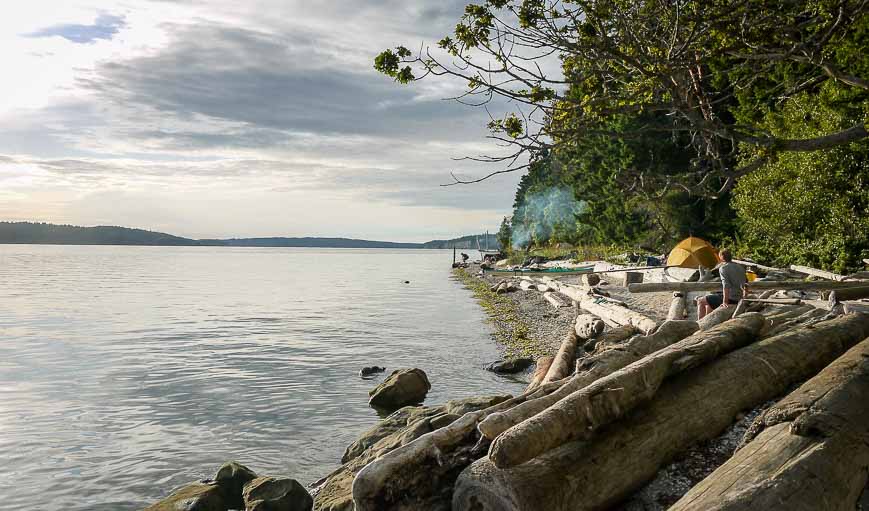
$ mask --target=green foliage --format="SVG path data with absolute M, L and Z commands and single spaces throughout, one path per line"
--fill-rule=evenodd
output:
M 500 226 L 499 230 L 497 234 L 497 239 L 502 251 L 508 251 L 511 249 L 512 245 L 511 239 L 512 235 L 512 228 L 510 219 L 508 217 L 504 217 Z
M 744 249 L 760 259 L 780 265 L 801 264 L 843 272 L 861 267 L 861 259 L 869 257 L 869 144 L 853 143 L 825 151 L 784 153 L 760 170 L 740 180 L 734 195 L 733 203 L 741 224 L 741 239 Z M 840 103 L 842 90 L 830 83 L 817 96 L 805 93 L 788 101 L 779 114 L 767 114 L 766 122 L 775 133 L 783 137 L 806 138 L 850 125 L 867 105 L 853 102 Z

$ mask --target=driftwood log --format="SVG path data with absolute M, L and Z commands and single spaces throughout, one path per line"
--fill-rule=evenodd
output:
M 799 280 L 765 281 L 757 280 L 745 284 L 749 290 L 765 290 L 769 289 L 792 290 L 828 290 L 855 287 L 855 284 L 865 283 L 865 281 L 847 281 L 843 282 L 829 281 L 805 281 Z M 681 282 L 659 283 L 637 283 L 628 285 L 628 290 L 632 293 L 678 291 L 685 292 L 692 292 L 713 291 L 721 289 L 721 282 L 716 280 L 707 282 Z
M 657 327 L 657 323 L 646 316 L 618 304 L 612 303 L 603 298 L 597 297 L 585 296 L 579 303 L 580 308 L 599 317 L 604 321 L 608 320 L 619 325 L 631 325 L 637 328 L 641 332 L 645 334 L 651 333 Z
M 711 330 L 698 332 L 685 339 L 645 357 L 571 394 L 537 415 L 505 431 L 494 440 L 489 451 L 489 458 L 497 468 L 506 468 L 516 466 L 570 441 L 591 438 L 598 429 L 619 419 L 639 405 L 652 399 L 665 379 L 706 363 L 754 341 L 765 322 L 762 314 L 750 313 L 722 324 Z
M 543 384 L 565 378 L 573 372 L 578 340 L 575 330 L 571 328 L 564 339 L 547 372 L 541 382 Z
M 854 300 L 865 298 L 869 298 L 869 285 L 865 285 L 861 286 L 830 291 L 826 298 L 830 300 L 831 303 L 837 303 L 841 301 Z
M 853 314 L 818 324 L 811 328 L 799 328 L 730 353 L 713 362 L 665 382 L 654 400 L 630 414 L 625 420 L 612 424 L 592 441 L 571 442 L 521 465 L 507 469 L 499 469 L 487 458 L 480 459 L 464 470 L 457 479 L 452 504 L 452 511 L 580 511 L 605 509 L 616 504 L 653 477 L 659 469 L 695 443 L 714 438 L 730 426 L 738 413 L 752 408 L 782 393 L 791 385 L 811 377 L 855 344 L 869 335 L 869 315 Z
M 545 292 L 543 295 L 544 299 L 548 302 L 555 308 L 560 308 L 568 305 L 560 298 L 559 298 L 557 294 L 553 292 Z
M 674 344 L 698 331 L 698 323 L 691 321 L 667 321 L 653 334 L 646 336 L 637 336 L 615 349 L 604 351 L 578 361 L 575 374 L 559 389 L 547 395 L 526 401 L 510 409 L 490 414 L 478 426 L 480 433 L 487 439 L 493 439 L 506 430 L 545 410 L 562 399 L 607 375 L 623 368 L 650 354 Z
M 869 339 L 865 339 L 787 397 L 763 413 L 751 427 L 747 436 L 750 441 L 739 449 L 733 457 L 693 488 L 672 507 L 669 511 L 748 511 L 758 509 L 779 509 L 792 511 L 853 510 L 866 485 L 869 461 Z
M 554 359 L 553 357 L 542 357 L 537 360 L 535 369 L 528 387 L 527 386 L 526 393 L 527 393 L 540 385 L 548 372 L 551 365 Z
M 817 269 L 805 266 L 797 265 L 790 265 L 790 270 L 828 280 L 837 281 L 845 280 L 846 276 L 827 271 Z
M 587 340 L 597 337 L 604 331 L 605 325 L 603 321 L 591 314 L 581 314 L 577 316 L 575 323 L 575 333 L 580 339 Z
M 676 291 L 673 296 L 667 317 L 668 320 L 680 320 L 687 317 L 687 302 L 684 293 Z
M 732 318 L 736 309 L 736 305 L 730 304 L 726 307 L 722 306 L 718 307 L 698 321 L 701 330 L 708 330 Z

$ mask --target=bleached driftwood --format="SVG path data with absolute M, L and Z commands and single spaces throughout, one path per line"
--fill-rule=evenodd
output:
M 551 304 L 555 308 L 566 307 L 568 304 L 561 300 L 556 293 L 552 292 L 545 292 L 543 296 L 545 300 Z
M 527 386 L 526 393 L 527 393 L 539 386 L 542 382 L 548 372 L 551 365 L 555 357 L 542 357 L 537 360 L 535 369 L 528 387 Z
M 622 343 L 639 332 L 636 329 L 633 325 L 622 325 L 606 331 L 597 338 L 596 337 L 595 352 L 598 353 L 607 350 Z
M 869 298 L 869 285 L 861 286 L 830 291 L 827 297 L 831 303 L 837 303 L 841 301 L 854 300 L 865 298 Z
M 670 320 L 679 320 L 684 319 L 687 315 L 687 304 L 685 294 L 677 291 L 673 293 L 673 298 L 668 312 L 667 319 Z
M 578 361 L 575 374 L 561 387 L 552 393 L 542 397 L 530 399 L 511 409 L 491 414 L 479 424 L 478 428 L 483 436 L 491 440 L 506 430 L 543 411 L 567 396 L 589 385 L 598 379 L 621 369 L 648 355 L 680 341 L 698 330 L 698 323 L 691 321 L 665 321 L 654 334 L 643 336 L 635 336 L 618 348 L 604 351 Z
M 598 337 L 604 330 L 605 323 L 595 316 L 590 314 L 581 314 L 577 316 L 575 323 L 575 331 L 577 336 L 581 339 L 586 340 Z
M 790 265 L 790 270 L 816 277 L 834 281 L 840 281 L 845 280 L 846 276 L 805 266 L 797 265 Z
M 452 511 L 586 511 L 608 509 L 655 476 L 660 468 L 696 443 L 714 438 L 731 425 L 736 414 L 756 406 L 784 392 L 789 386 L 812 376 L 869 334 L 869 315 L 852 314 L 818 324 L 811 328 L 798 328 L 784 334 L 752 344 L 665 382 L 653 401 L 633 412 L 624 420 L 612 424 L 591 442 L 571 442 L 516 467 L 499 470 L 487 457 L 476 461 L 461 473 L 455 485 L 452 504 Z
M 642 314 L 631 310 L 623 306 L 609 302 L 604 299 L 585 296 L 579 303 L 580 308 L 599 317 L 605 321 L 609 320 L 619 325 L 632 325 L 643 333 L 647 334 L 653 331 L 657 327 L 657 323 L 653 320 Z
M 858 499 L 866 486 L 869 461 L 869 376 L 869 338 L 843 355 L 813 378 L 761 415 L 750 428 L 743 445 L 730 459 L 694 487 L 669 509 L 673 511 L 750 511 L 758 509 L 786 509 L 790 511 L 840 510 L 855 510 Z
M 685 339 L 645 357 L 567 396 L 540 413 L 501 433 L 492 444 L 489 451 L 489 458 L 499 469 L 516 466 L 570 441 L 591 438 L 599 428 L 617 420 L 639 405 L 652 399 L 665 379 L 708 362 L 754 341 L 765 321 L 761 314 L 749 313 L 739 318 L 719 325 L 714 329 L 698 332 Z
M 565 337 L 546 374 L 541 383 L 543 384 L 565 378 L 573 372 L 573 367 L 576 354 L 578 339 L 574 329 L 570 329 Z
M 731 319 L 736 309 L 736 305 L 730 304 L 727 307 L 720 306 L 699 320 L 700 330 L 707 330 Z
M 519 283 L 519 288 L 523 291 L 527 291 L 533 288 L 535 288 L 535 284 L 532 281 L 523 279 Z

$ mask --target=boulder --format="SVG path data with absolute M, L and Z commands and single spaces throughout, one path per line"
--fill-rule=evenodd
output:
M 215 483 L 194 483 L 183 487 L 174 492 L 167 498 L 147 507 L 144 511 L 226 511 L 228 505 L 224 497 L 222 489 Z
M 295 480 L 289 478 L 259 477 L 245 484 L 243 492 L 245 511 L 311 511 L 313 504 L 313 498 L 301 484 Z
M 426 374 L 420 368 L 395 370 L 385 381 L 369 392 L 369 405 L 380 409 L 395 410 L 404 406 L 421 403 L 425 398 L 431 386 Z
M 518 373 L 528 368 L 534 363 L 533 359 L 527 358 L 517 358 L 511 359 L 501 360 L 494 362 L 487 367 L 487 370 L 497 373 L 506 374 Z
M 354 507 L 351 491 L 352 482 L 358 472 L 376 458 L 389 452 L 423 435 L 448 424 L 466 413 L 484 409 L 509 399 L 509 395 L 498 395 L 455 400 L 436 406 L 427 406 L 405 407 L 395 412 L 364 433 L 361 437 L 348 447 L 342 459 L 344 465 L 314 485 L 319 487 L 314 504 L 315 511 L 353 511 Z
M 257 474 L 245 466 L 235 461 L 230 461 L 222 465 L 218 470 L 213 480 L 223 491 L 227 506 L 231 508 L 243 508 L 244 504 L 242 494 L 244 486 L 250 481 L 256 478 Z

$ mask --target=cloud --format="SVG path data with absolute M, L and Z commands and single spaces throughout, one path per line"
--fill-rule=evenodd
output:
M 81 44 L 91 44 L 99 40 L 111 40 L 125 25 L 125 21 L 123 17 L 102 14 L 97 17 L 93 23 L 89 25 L 79 24 L 60 24 L 41 29 L 25 35 L 26 37 L 39 38 L 54 37 L 59 36 L 71 42 Z

